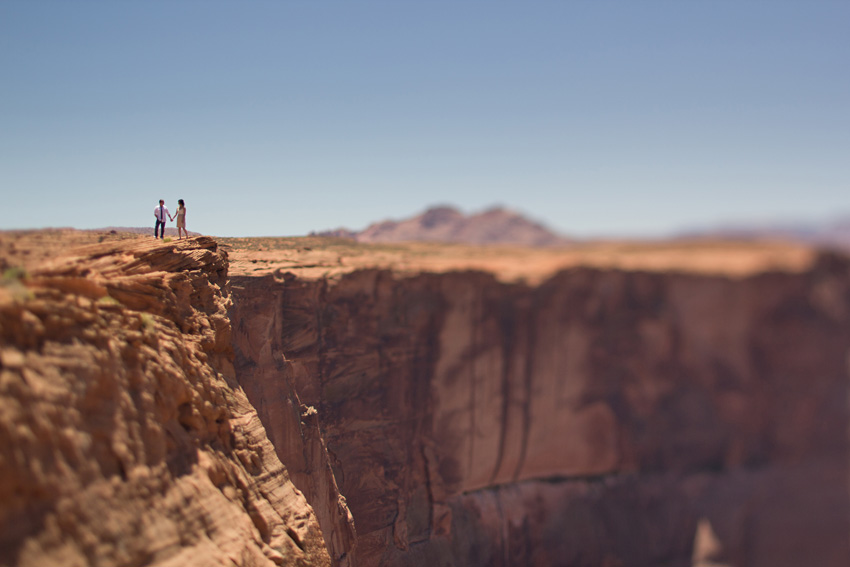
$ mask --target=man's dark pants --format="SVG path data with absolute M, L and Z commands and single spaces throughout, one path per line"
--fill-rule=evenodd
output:
M 165 224 L 163 221 L 157 220 L 156 221 L 154 233 L 155 238 L 157 237 L 157 233 L 159 230 L 159 238 L 164 238 L 164 232 Z

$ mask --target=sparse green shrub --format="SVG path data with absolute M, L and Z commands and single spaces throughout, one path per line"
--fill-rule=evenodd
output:
M 144 330 L 153 332 L 156 326 L 155 321 L 153 315 L 146 313 L 141 313 L 140 316 Z
M 2 279 L 3 283 L 8 283 L 14 281 L 19 281 L 28 278 L 28 274 L 23 267 L 14 266 L 8 268 L 3 272 Z
M 24 282 L 29 276 L 25 269 L 21 267 L 10 267 L 3 271 L 2 277 L 0 279 L 0 286 L 6 288 L 15 301 L 24 301 L 34 298 L 33 292 L 26 286 Z

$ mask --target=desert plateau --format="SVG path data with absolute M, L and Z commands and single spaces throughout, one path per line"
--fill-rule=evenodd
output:
M 361 242 L 337 237 L 157 239 L 118 231 L 37 230 L 0 232 L 0 563 L 5 567 L 357 566 L 456 567 L 846 567 L 850 562 L 850 259 L 845 253 L 794 242 L 714 240 L 559 242 L 543 247 L 422 242 Z

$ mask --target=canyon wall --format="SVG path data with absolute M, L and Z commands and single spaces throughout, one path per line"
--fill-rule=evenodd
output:
M 574 267 L 534 285 L 504 282 L 485 272 L 407 273 L 362 269 L 328 278 L 307 278 L 279 271 L 267 276 L 228 275 L 228 259 L 214 240 L 203 237 L 169 243 L 140 239 L 114 241 L 51 253 L 22 249 L 13 238 L 0 244 L 0 406 L 0 565 L 146 565 L 533 566 L 846 567 L 850 558 L 850 260 L 826 254 L 805 270 L 765 271 L 745 277 Z M 29 274 L 14 268 L 30 252 Z
M 503 283 L 486 273 L 468 272 L 399 277 L 387 271 L 363 270 L 333 279 L 300 279 L 291 274 L 232 278 L 236 377 L 261 418 L 279 457 L 315 509 L 334 562 L 341 565 L 737 566 L 744 567 L 846 566 L 850 553 L 848 349 L 850 345 L 850 265 L 845 258 L 825 255 L 805 273 L 764 273 L 742 278 L 581 268 L 564 271 L 537 286 Z
M 15 266 L 20 259 L 46 257 L 28 270 L 8 269 L 0 290 L 0 566 L 213 566 L 331 565 L 315 515 L 301 493 L 291 483 L 256 414 L 235 379 L 228 307 L 227 259 L 212 239 L 200 238 L 169 244 L 147 239 L 97 244 L 78 250 L 69 245 L 51 257 L 44 250 L 54 233 L 34 234 L 35 247 L 24 251 L 14 238 L 6 245 L 0 267 Z

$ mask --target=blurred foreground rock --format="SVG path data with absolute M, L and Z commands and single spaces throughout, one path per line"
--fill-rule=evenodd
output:
M 739 277 L 579 268 L 565 270 L 537 286 L 501 282 L 488 273 L 474 272 L 398 276 L 389 271 L 365 270 L 329 279 L 306 279 L 282 272 L 264 277 L 234 276 L 233 324 L 237 374 L 293 479 L 315 507 L 325 533 L 338 535 L 331 552 L 359 565 L 639 566 L 842 567 L 850 564 L 850 539 L 848 354 L 850 347 L 850 263 L 843 257 L 823 255 L 804 271 L 772 271 Z M 293 403 L 311 407 L 330 460 L 330 470 L 292 449 L 300 443 Z M 345 499 L 355 522 L 356 536 L 333 501 L 336 489 Z

